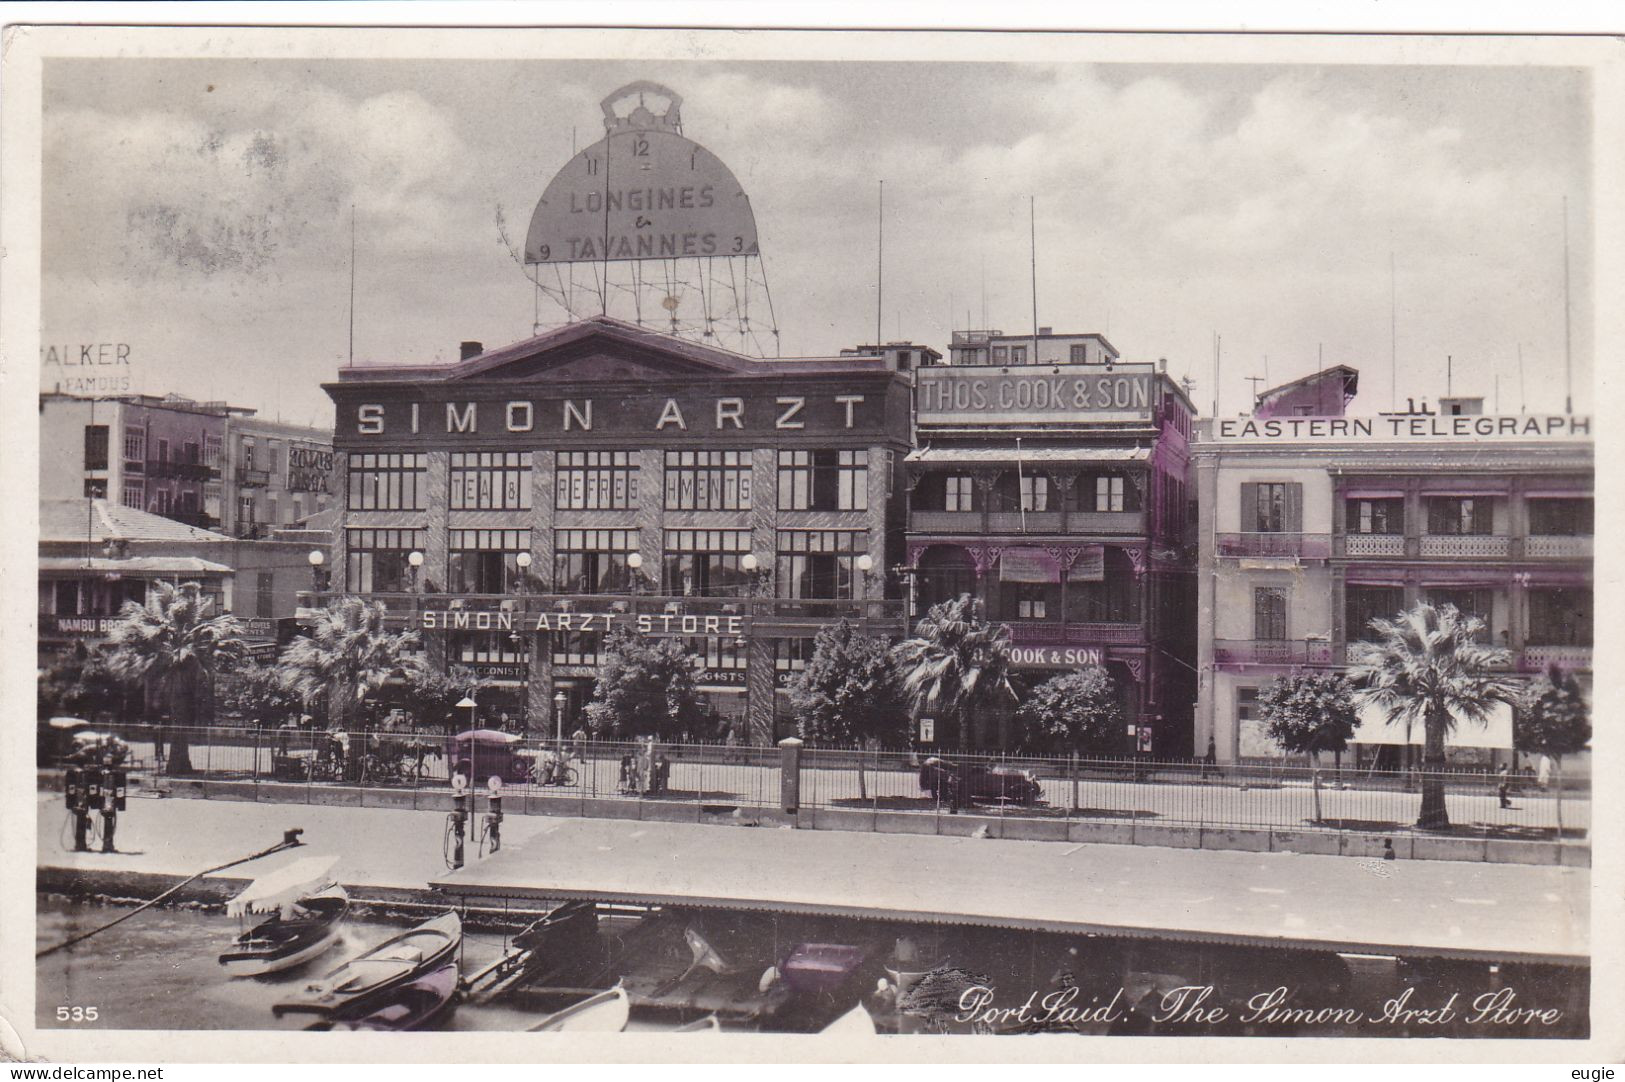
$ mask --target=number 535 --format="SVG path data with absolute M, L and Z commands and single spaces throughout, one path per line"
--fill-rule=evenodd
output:
M 98 1017 L 98 1008 L 94 1006 L 85 1007 L 77 1006 L 57 1006 L 56 1011 L 56 1019 L 60 1022 L 95 1022 Z

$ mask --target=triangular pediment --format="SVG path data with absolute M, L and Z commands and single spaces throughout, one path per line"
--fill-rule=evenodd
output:
M 735 376 L 756 372 L 763 362 L 641 328 L 602 316 L 480 354 L 459 363 L 446 379 L 515 382 L 554 381 L 585 382 L 615 382 Z

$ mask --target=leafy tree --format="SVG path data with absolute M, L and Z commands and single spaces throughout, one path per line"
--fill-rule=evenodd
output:
M 971 722 L 980 710 L 1002 699 L 1016 699 L 1010 680 L 1011 633 L 1007 625 L 991 626 L 984 617 L 981 601 L 966 593 L 933 606 L 916 626 L 916 636 L 896 644 L 893 655 L 903 675 L 904 691 L 909 695 L 917 716 L 933 710 L 957 734 L 960 747 L 968 746 Z
M 1016 717 L 1023 727 L 1024 742 L 1035 749 L 1052 752 L 1083 752 L 1106 753 L 1120 749 L 1126 719 L 1115 683 L 1104 667 L 1092 666 L 1055 677 L 1038 685 L 1017 710 Z
M 239 621 L 229 615 L 214 615 L 212 599 L 195 582 L 180 584 L 159 582 L 144 602 L 126 601 L 118 621 L 110 628 L 108 661 L 111 669 L 126 681 L 156 688 L 166 697 L 169 716 L 180 729 L 170 734 L 167 774 L 192 774 L 187 727 L 208 724 L 213 720 L 215 673 L 226 663 L 240 658 L 244 652 Z
M 1483 725 L 1496 703 L 1517 704 L 1521 690 L 1516 682 L 1496 669 L 1509 665 L 1510 651 L 1477 642 L 1484 623 L 1448 605 L 1438 608 L 1423 602 L 1394 619 L 1373 619 L 1370 626 L 1379 635 L 1379 641 L 1352 644 L 1350 677 L 1357 686 L 1356 701 L 1380 706 L 1392 722 L 1403 722 L 1408 735 L 1415 724 L 1423 725 L 1424 743 L 1421 810 L 1416 825 L 1421 829 L 1442 830 L 1450 827 L 1444 793 L 1445 738 L 1454 728 L 1458 717 Z
M 1558 833 L 1562 837 L 1561 793 L 1562 789 L 1561 761 L 1563 756 L 1581 752 L 1588 746 L 1592 733 L 1589 710 L 1578 681 L 1572 673 L 1564 674 L 1558 666 L 1552 665 L 1546 674 L 1531 683 L 1527 690 L 1524 707 L 1514 726 L 1515 744 L 1519 751 L 1550 756 L 1556 765 L 1554 776 Z
M 788 693 L 802 740 L 833 745 L 860 744 L 871 739 L 890 745 L 905 743 L 911 730 L 907 700 L 886 640 L 863 633 L 845 619 L 820 631 L 815 640 L 813 657 L 789 684 Z
M 1312 760 L 1316 753 L 1330 750 L 1340 757 L 1358 726 L 1358 715 L 1354 700 L 1354 690 L 1347 677 L 1340 673 L 1304 671 L 1300 670 L 1274 680 L 1259 691 L 1258 705 L 1261 718 L 1266 722 L 1266 735 L 1286 752 L 1304 754 Z M 1322 820 L 1319 775 L 1313 777 L 1314 821 Z
M 99 714 L 115 713 L 122 707 L 129 688 L 112 668 L 105 654 L 87 649 L 83 642 L 76 642 L 72 650 L 54 658 L 41 674 L 38 687 L 38 709 L 41 718 L 63 715 L 77 716 L 92 720 Z
M 340 597 L 318 616 L 304 637 L 297 638 L 283 650 L 277 665 L 285 686 L 307 704 L 324 703 L 331 727 L 352 728 L 361 703 L 390 677 L 417 664 L 412 655 L 420 639 L 416 631 L 390 632 L 386 624 L 386 607 L 381 603 L 368 603 L 359 597 Z
M 406 671 L 407 695 L 421 725 L 442 727 L 448 731 L 461 731 L 467 727 L 468 716 L 467 709 L 456 706 L 465 696 L 474 695 L 477 701 L 477 693 L 490 685 L 490 681 L 464 666 L 453 664 L 445 674 L 427 666 L 414 666 Z
M 276 726 L 300 713 L 301 699 L 286 687 L 276 664 L 254 661 L 226 668 L 218 682 L 219 704 L 226 711 L 264 726 Z
M 595 736 L 612 737 L 651 734 L 665 740 L 697 728 L 703 714 L 702 703 L 694 681 L 693 660 L 677 637 L 645 637 L 624 626 L 614 629 L 605 639 L 592 702 L 586 708 L 589 726 Z
M 813 657 L 787 688 L 801 738 L 811 743 L 858 745 L 857 767 L 860 799 L 867 799 L 865 761 L 869 742 L 894 745 L 905 743 L 912 728 L 907 698 L 886 640 L 864 634 L 845 619 L 820 631 L 816 638 Z

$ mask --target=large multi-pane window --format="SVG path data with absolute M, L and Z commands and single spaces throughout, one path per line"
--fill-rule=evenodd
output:
M 458 593 L 505 594 L 516 588 L 522 579 L 517 557 L 530 549 L 530 531 L 526 529 L 453 529 L 448 532 L 448 591 Z
M 697 660 L 704 660 L 703 673 L 698 679 L 704 684 L 708 675 L 714 682 L 719 675 L 725 681 L 729 673 L 742 674 L 746 667 L 746 647 L 733 637 L 727 636 L 686 637 L 682 642 L 688 656 Z
M 109 448 L 109 425 L 87 425 L 84 430 L 84 453 L 86 470 L 99 470 L 108 468 Z
M 858 577 L 856 561 L 867 548 L 867 530 L 780 530 L 777 536 L 777 560 L 775 577 L 778 597 L 788 598 L 819 599 L 851 598 L 855 596 L 855 584 Z
M 1395 535 L 1404 533 L 1404 501 L 1400 498 L 1384 498 L 1368 499 L 1348 499 L 1346 507 L 1346 528 L 1349 533 Z
M 455 510 L 498 509 L 527 511 L 530 507 L 532 452 L 451 452 L 449 467 L 450 509 Z
M 868 506 L 868 451 L 858 450 L 783 450 L 778 451 L 778 509 L 785 510 L 866 510 Z
M 805 669 L 813 653 L 815 640 L 807 638 L 777 638 L 773 640 L 774 656 L 775 678 L 777 685 L 783 686 Z
M 560 509 L 591 510 L 628 509 L 638 506 L 638 454 L 634 451 L 556 451 L 556 485 L 555 508 Z
M 530 636 L 504 631 L 460 631 L 450 634 L 448 656 L 453 663 L 468 664 L 528 664 L 529 656 L 528 646 Z
M 747 510 L 751 508 L 751 453 L 747 451 L 667 451 L 665 457 L 665 508 L 675 510 Z
M 1288 590 L 1281 587 L 1255 587 L 1254 592 L 1254 638 L 1258 640 L 1280 641 L 1288 638 L 1287 611 Z
M 1014 595 L 1016 618 L 1026 620 L 1042 620 L 1048 617 L 1048 598 L 1049 586 L 1041 583 L 1014 583 L 1010 588 Z
M 427 506 L 427 455 L 420 453 L 351 453 L 348 464 L 348 509 L 353 510 L 425 510 Z
M 561 529 L 555 531 L 555 588 L 557 592 L 586 594 L 624 592 L 632 585 L 632 573 L 627 563 L 628 556 L 639 548 L 638 530 L 616 529 Z
M 1095 477 L 1094 510 L 1098 512 L 1117 512 L 1124 511 L 1126 507 L 1126 479 L 1120 475 L 1100 475 Z
M 121 503 L 125 506 L 141 510 L 144 506 L 144 483 L 140 481 L 126 481 L 123 486 Z
M 1274 533 L 1285 532 L 1287 528 L 1287 485 L 1283 483 L 1261 483 L 1256 486 L 1256 497 L 1254 504 L 1253 524 L 1255 532 Z
M 353 594 L 407 592 L 412 586 L 412 571 L 409 558 L 413 551 L 422 552 L 426 543 L 427 532 L 422 529 L 374 529 L 352 528 L 346 531 L 347 572 L 346 589 Z
M 601 660 L 603 637 L 601 633 L 596 631 L 581 632 L 573 631 L 552 633 L 552 659 L 555 665 L 598 665 Z
M 1403 588 L 1399 586 L 1369 585 L 1350 585 L 1346 588 L 1345 603 L 1345 636 L 1350 641 L 1375 641 L 1377 637 L 1370 625 L 1373 619 L 1392 619 L 1405 609 Z
M 1493 530 L 1492 499 L 1488 497 L 1432 497 L 1427 501 L 1428 529 L 1429 534 L 1462 535 L 1489 535 Z
M 124 442 L 124 457 L 127 461 L 144 462 L 146 450 L 146 431 L 143 426 L 135 425 L 129 425 L 125 427 Z
M 968 512 L 976 510 L 974 478 L 969 475 L 951 474 L 944 478 L 944 511 Z
M 742 595 L 747 593 L 751 577 L 741 566 L 744 555 L 750 550 L 751 536 L 748 530 L 669 529 L 665 533 L 664 556 L 664 585 L 669 593 L 684 596 Z
M 1529 628 L 1528 644 L 1538 646 L 1591 646 L 1593 642 L 1593 596 L 1590 587 L 1569 587 L 1565 588 L 1536 588 L 1528 591 Z
M 1592 536 L 1594 528 L 1594 500 L 1589 497 L 1577 498 L 1537 498 L 1528 500 L 1529 534 L 1537 536 Z
M 1043 512 L 1049 510 L 1050 488 L 1049 476 L 1024 474 L 1019 478 L 1020 498 L 1020 510 L 1028 512 Z
M 219 470 L 223 441 L 220 435 L 208 434 L 204 436 L 203 447 L 203 464 L 213 470 Z
M 1492 642 L 1491 626 L 1494 610 L 1494 591 L 1488 588 L 1476 587 L 1429 587 L 1424 592 L 1424 600 L 1436 608 L 1454 606 L 1463 616 L 1479 619 L 1484 625 L 1475 637 L 1478 642 Z

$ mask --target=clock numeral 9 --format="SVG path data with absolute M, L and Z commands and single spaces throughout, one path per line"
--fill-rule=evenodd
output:
M 550 246 L 546 245 L 540 245 L 537 251 L 540 259 L 544 261 L 550 259 Z

